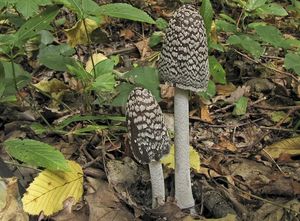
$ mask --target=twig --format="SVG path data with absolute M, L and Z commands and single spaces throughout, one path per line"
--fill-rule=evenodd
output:
M 102 156 L 100 155 L 96 157 L 96 158 L 85 164 L 83 166 L 84 169 L 88 167 L 102 159 Z
M 285 128 L 271 127 L 260 126 L 260 128 L 264 129 L 273 130 L 279 131 L 290 132 L 300 132 L 300 130 L 288 129 Z
M 22 164 L 17 163 L 8 161 L 3 161 L 7 164 L 12 165 L 18 167 L 22 167 L 31 169 L 35 170 L 39 172 L 43 171 L 41 170 L 28 165 Z

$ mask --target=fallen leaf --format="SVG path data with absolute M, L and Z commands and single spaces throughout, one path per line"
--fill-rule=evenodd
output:
M 216 143 L 216 148 L 219 148 L 224 150 L 225 148 L 225 150 L 229 150 L 233 152 L 235 152 L 237 150 L 236 146 L 225 137 L 221 135 L 220 140 L 220 141 L 217 145 Z
M 194 169 L 198 172 L 200 171 L 200 158 L 198 153 L 191 145 L 190 148 L 190 152 L 189 150 L 190 160 L 190 167 Z M 166 166 L 166 167 L 170 168 L 175 169 L 175 160 L 174 156 L 175 154 L 174 149 L 174 145 L 171 145 L 170 152 L 170 153 L 161 159 L 160 162 Z
M 224 100 L 229 103 L 234 103 L 240 99 L 241 97 L 245 95 L 245 93 L 248 93 L 250 89 L 250 87 L 248 86 L 241 86 L 243 87 L 239 87 L 233 92 L 232 92 L 230 97 Z
M 201 105 L 201 109 L 200 113 L 201 111 L 201 116 L 200 116 L 202 120 L 208 123 L 212 123 L 213 121 L 213 120 L 209 112 L 208 105 Z
M 83 20 L 78 21 L 72 28 L 64 30 L 67 36 L 67 40 L 68 44 L 72 47 L 74 47 L 79 44 L 87 44 L 88 42 L 88 38 L 87 33 L 89 36 L 93 30 L 94 30 L 99 26 L 96 21 L 86 18 L 83 22 Z M 86 28 L 85 26 L 86 24 Z
M 300 137 L 293 137 L 295 138 L 291 138 L 283 140 L 282 140 L 264 148 L 264 149 L 271 157 L 275 159 L 279 157 L 282 154 L 289 154 L 293 156 L 296 155 L 300 155 Z
M 225 85 L 220 84 L 216 85 L 217 93 L 219 95 L 229 96 L 232 93 L 236 90 L 236 86 L 234 84 L 230 83 L 229 83 Z
M 73 161 L 68 161 L 70 172 L 56 172 L 48 170 L 45 170 L 38 175 L 30 185 L 27 189 L 22 199 L 23 207 L 26 212 L 33 215 L 38 215 L 43 211 L 44 215 L 49 216 L 62 209 L 63 209 L 63 204 L 65 200 L 71 197 L 74 198 L 74 202 L 78 202 L 83 194 L 83 173 L 82 169 L 80 165 Z
M 131 30 L 127 28 L 128 29 L 124 29 L 120 31 L 120 37 L 124 37 L 125 40 L 129 40 L 135 36 L 135 33 Z
M 23 211 L 19 197 L 18 183 L 16 177 L 11 177 L 13 178 L 1 178 L 0 183 L 0 220 L 4 220 L 11 221 L 15 220 L 20 221 L 28 221 L 29 219 L 28 215 Z
M 140 54 L 141 58 L 142 61 L 144 58 L 149 56 L 151 51 L 152 51 L 148 44 L 149 43 L 149 39 L 147 38 L 144 39 L 136 43 L 135 44 L 135 45 L 137 48 Z
M 90 57 L 89 58 L 86 64 L 85 70 L 90 73 L 93 69 L 93 68 L 92 57 L 93 59 L 94 65 L 95 65 L 104 60 L 108 58 L 103 54 L 101 53 L 96 53 L 94 54 Z

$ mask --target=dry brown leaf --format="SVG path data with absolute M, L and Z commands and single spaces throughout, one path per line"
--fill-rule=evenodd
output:
M 148 38 L 144 38 L 144 39 L 136 43 L 135 44 L 135 45 L 137 48 L 140 54 L 141 58 L 141 60 L 144 60 L 144 58 L 149 56 L 152 50 L 151 49 L 148 44 L 149 40 Z
M 131 30 L 127 28 L 128 29 L 125 29 L 121 30 L 120 35 L 120 37 L 124 37 L 125 40 L 129 40 L 133 38 L 135 35 L 135 33 Z
M 206 105 L 202 106 L 201 105 L 200 116 L 201 114 L 200 118 L 204 121 L 208 123 L 212 123 L 213 120 L 209 112 L 208 106 Z
M 88 204 L 90 212 L 89 221 L 99 221 L 97 220 L 106 221 L 131 221 L 135 218 L 132 213 L 128 210 L 126 206 L 122 204 L 112 188 L 110 188 L 108 183 L 99 179 L 94 181 L 98 183 L 98 188 L 95 193 L 86 195 L 85 198 Z
M 271 157 L 276 159 L 277 158 L 283 153 L 285 154 L 296 155 L 300 155 L 300 137 L 293 137 L 295 138 L 291 138 L 283 140 L 282 140 L 264 148 L 264 149 Z
M 172 99 L 174 96 L 175 92 L 175 88 L 166 84 L 162 84 L 160 85 L 161 93 L 161 97 L 164 99 Z
M 241 86 L 243 87 L 239 87 L 233 92 L 232 92 L 230 97 L 225 100 L 225 101 L 229 103 L 233 103 L 237 101 L 240 98 L 246 94 L 244 93 L 248 93 L 250 89 L 250 87 L 248 86 Z
M 220 137 L 220 141 L 216 146 L 216 147 L 222 149 L 229 150 L 233 152 L 235 152 L 237 149 L 235 145 L 223 136 Z
M 220 85 L 216 85 L 217 94 L 220 95 L 229 96 L 232 92 L 236 90 L 236 86 L 231 83 L 229 83 L 225 85 L 218 84 Z

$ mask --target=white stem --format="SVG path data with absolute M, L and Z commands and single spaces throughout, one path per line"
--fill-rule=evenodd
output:
M 152 208 L 154 208 L 163 205 L 165 201 L 165 189 L 163 172 L 162 165 L 161 163 L 157 161 L 152 161 L 154 162 L 149 163 L 149 167 L 151 180 L 152 190 Z
M 192 193 L 191 184 L 190 170 L 189 147 L 189 108 L 188 91 L 180 89 L 176 87 L 175 90 L 174 104 L 175 136 L 175 197 L 177 204 L 181 209 L 190 208 L 194 206 L 195 204 Z

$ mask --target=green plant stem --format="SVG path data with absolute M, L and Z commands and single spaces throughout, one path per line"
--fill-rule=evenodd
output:
M 12 72 L 13 74 L 14 86 L 17 94 L 19 92 L 17 84 L 16 76 L 14 64 L 12 54 L 10 57 L 11 67 L 12 65 Z
M 90 55 L 93 68 L 93 70 L 94 80 L 96 77 L 95 63 L 94 61 L 92 52 L 91 47 L 91 42 L 90 37 L 88 32 L 86 23 L 85 19 L 82 20 L 83 22 L 84 27 L 88 42 L 88 51 Z

